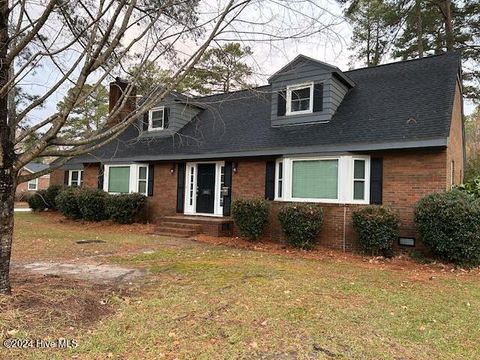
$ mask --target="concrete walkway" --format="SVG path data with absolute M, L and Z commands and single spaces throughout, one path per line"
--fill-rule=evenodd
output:
M 12 269 L 21 271 L 25 270 L 46 275 L 63 276 L 90 281 L 102 284 L 116 284 L 125 282 L 129 282 L 145 275 L 146 271 L 142 270 L 102 264 L 77 264 L 67 263 L 45 262 L 34 262 L 30 263 L 12 263 Z

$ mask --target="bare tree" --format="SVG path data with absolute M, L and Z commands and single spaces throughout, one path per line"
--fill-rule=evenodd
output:
M 7 294 L 11 292 L 9 273 L 14 221 L 13 210 L 16 185 L 48 173 L 56 168 L 26 175 L 20 175 L 21 168 L 32 160 L 45 157 L 60 157 L 55 164 L 57 168 L 63 166 L 71 157 L 92 152 L 116 138 L 179 84 L 212 44 L 218 45 L 219 41 L 243 40 L 248 41 L 283 41 L 287 39 L 298 39 L 330 31 L 335 21 L 324 24 L 320 21 L 321 1 L 301 0 L 292 3 L 286 0 L 231 0 L 217 3 L 214 8 L 211 1 L 191 0 L 43 0 L 35 3 L 25 0 L 0 0 L 0 293 Z M 128 85 L 123 91 L 120 99 L 108 115 L 106 126 L 84 135 L 73 137 L 63 136 L 73 109 L 103 85 L 132 65 L 140 69 L 151 61 L 166 64 L 175 71 L 163 87 L 152 90 L 133 111 L 126 113 L 127 104 L 135 94 L 134 86 Z M 41 65 L 56 73 L 43 93 L 18 101 L 22 84 Z M 59 93 L 65 96 L 61 106 L 48 116 L 31 122 L 31 115 Z M 119 117 L 122 121 L 110 121 Z M 267 11 L 266 2 L 271 6 Z

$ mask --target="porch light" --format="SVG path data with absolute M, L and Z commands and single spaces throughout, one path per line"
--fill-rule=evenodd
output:
M 238 165 L 238 163 L 237 162 L 233 162 L 232 165 L 232 169 L 234 173 L 237 173 Z
M 175 171 L 175 164 L 172 164 L 171 168 L 170 169 L 170 173 L 173 175 Z

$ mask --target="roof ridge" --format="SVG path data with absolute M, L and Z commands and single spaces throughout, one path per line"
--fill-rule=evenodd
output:
M 459 52 L 458 51 L 454 51 L 452 52 L 447 52 L 440 54 L 436 54 L 430 55 L 420 58 L 407 59 L 403 60 L 386 63 L 368 67 L 368 66 L 363 67 L 344 71 L 342 72 L 347 73 L 362 70 L 370 69 L 374 69 L 380 67 L 388 66 L 393 65 L 409 62 L 421 61 L 439 57 L 455 55 L 459 56 Z
M 251 91 L 257 89 L 269 87 L 271 87 L 271 85 L 269 84 L 264 84 L 266 85 L 261 85 L 233 91 L 228 92 L 224 92 L 213 94 L 201 96 L 196 96 L 191 98 L 191 100 L 203 99 L 216 96 L 221 96 L 233 94 L 246 91 Z

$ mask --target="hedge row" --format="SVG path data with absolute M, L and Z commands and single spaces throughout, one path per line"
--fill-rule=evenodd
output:
M 354 222 L 362 248 L 368 253 L 389 256 L 393 255 L 393 242 L 398 236 L 399 221 L 397 216 L 384 207 L 376 207 L 372 206 L 360 210 L 354 213 Z M 323 208 L 315 204 L 301 204 L 289 204 L 282 207 L 279 212 L 278 217 L 287 245 L 308 250 L 314 248 L 323 223 Z M 253 241 L 259 239 L 268 223 L 270 210 L 268 202 L 262 199 L 240 199 L 232 202 L 232 217 L 241 235 Z
M 146 196 L 137 193 L 131 194 L 112 195 L 98 189 L 65 187 L 53 185 L 46 190 L 41 190 L 29 197 L 28 201 L 30 208 L 35 211 L 41 211 L 47 209 L 53 209 L 58 210 L 63 213 L 65 217 L 76 220 L 81 219 L 87 221 L 101 221 L 109 219 L 117 223 L 126 224 L 144 220 L 144 213 L 146 202 Z

